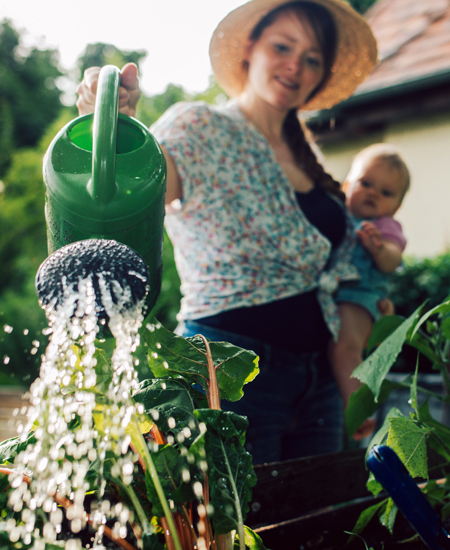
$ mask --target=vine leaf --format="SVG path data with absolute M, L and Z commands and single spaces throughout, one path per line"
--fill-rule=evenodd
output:
M 390 534 L 393 534 L 394 525 L 398 510 L 396 505 L 391 498 L 389 498 L 385 510 L 380 515 L 380 523 L 389 530 Z
M 374 397 L 367 385 L 363 385 L 355 392 L 351 394 L 348 405 L 345 411 L 345 423 L 348 436 L 351 437 L 361 424 L 377 410 L 380 404 L 384 402 L 389 396 L 392 391 L 400 385 L 387 379 L 383 381 L 380 392 L 378 403 L 375 403 Z
M 410 473 L 412 477 L 417 477 L 428 478 L 427 454 L 426 442 L 431 429 L 419 426 L 416 422 L 405 417 L 397 417 L 395 418 L 390 418 L 390 428 L 387 443 L 398 455 Z
M 148 358 L 149 366 L 155 377 L 171 377 L 176 378 L 181 376 L 191 383 L 199 383 L 207 392 L 209 378 L 207 365 L 206 348 L 202 338 L 198 337 L 183 338 L 165 329 L 161 324 L 155 321 L 148 324 L 144 333 L 144 340 L 149 350 Z M 259 372 L 258 363 L 258 357 L 254 352 L 246 350 L 225 342 L 212 342 L 208 340 L 217 376 L 221 397 L 231 401 L 238 401 L 243 395 L 243 386 L 254 379 Z
M 349 540 L 353 539 L 355 534 L 361 533 L 369 523 L 374 516 L 378 513 L 383 514 L 386 508 L 388 499 L 387 498 L 364 510 L 360 515 L 357 522 L 352 530 L 352 535 Z
M 374 396 L 375 401 L 378 402 L 382 383 L 396 359 L 401 350 L 409 332 L 415 325 L 417 321 L 421 307 L 420 307 L 409 317 L 398 326 L 375 350 L 365 361 L 354 370 L 352 376 L 358 379 L 369 387 Z

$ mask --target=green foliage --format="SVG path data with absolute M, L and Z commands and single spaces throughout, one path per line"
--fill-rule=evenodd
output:
M 447 299 L 424 313 L 425 304 L 416 309 L 406 320 L 398 317 L 383 319 L 374 325 L 369 348 L 374 350 L 352 374 L 365 384 L 355 395 L 346 413 L 346 424 L 352 430 L 356 429 L 367 416 L 373 414 L 376 404 L 382 402 L 395 385 L 387 383 L 386 376 L 394 365 L 403 346 L 413 349 L 417 356 L 416 368 L 414 374 L 407 377 L 399 386 L 409 389 L 409 403 L 413 409 L 409 417 L 404 416 L 398 409 L 394 408 L 388 413 L 381 427 L 371 440 L 369 448 L 375 445 L 386 444 L 394 450 L 413 477 L 429 480 L 428 451 L 432 448 L 442 459 L 442 467 L 448 467 L 450 463 L 450 427 L 432 417 L 428 405 L 428 397 L 432 397 L 450 405 L 449 389 L 450 343 L 448 328 L 450 316 L 450 299 Z M 357 534 L 364 527 L 373 515 L 377 514 L 382 524 L 392 532 L 397 511 L 393 501 L 389 499 L 366 511 L 361 517 L 354 530 Z M 444 396 L 421 388 L 418 384 L 418 375 L 421 362 L 424 358 L 431 362 L 434 369 L 441 373 L 444 390 Z M 449 487 L 439 487 L 433 482 L 428 482 L 425 490 L 431 501 L 442 504 L 448 501 L 450 497 Z M 383 489 L 371 475 L 366 485 L 375 496 Z M 418 396 L 422 392 L 427 398 L 420 406 Z M 371 405 L 361 404 L 365 398 Z
M 180 85 L 169 84 L 163 93 L 151 96 L 142 95 L 137 107 L 136 116 L 140 121 L 149 126 L 158 120 L 171 105 L 181 101 L 188 101 L 192 99 Z
M 192 446 L 193 453 L 198 457 L 199 461 L 206 459 L 211 502 L 213 509 L 212 517 L 216 533 L 223 534 L 236 530 L 239 534 L 239 538 L 243 539 L 243 522 L 248 511 L 251 498 L 251 489 L 256 483 L 256 476 L 253 470 L 251 456 L 243 447 L 245 440 L 245 431 L 248 425 L 247 419 L 229 411 L 225 411 L 206 409 L 199 409 L 194 412 L 197 417 L 207 428 L 202 436 Z
M 167 330 L 159 323 L 148 324 L 144 336 L 146 344 L 151 352 L 149 356 L 149 365 L 155 376 L 164 378 L 181 376 L 191 383 L 199 383 L 208 395 L 210 378 L 208 373 L 207 352 L 203 339 L 199 337 L 194 337 L 186 339 Z M 258 358 L 254 352 L 244 350 L 226 342 L 210 342 L 206 339 L 209 343 L 218 382 L 222 398 L 232 401 L 240 399 L 243 394 L 243 386 L 247 383 L 252 381 L 258 373 Z
M 57 86 L 58 78 L 64 73 L 58 68 L 59 56 L 57 50 L 41 50 L 37 48 L 27 48 L 23 45 L 20 33 L 13 27 L 10 21 L 4 19 L 0 24 L 0 141 L 2 145 L 7 144 L 10 138 L 9 154 L 16 147 L 33 146 L 38 142 L 46 128 L 58 115 L 62 107 L 60 100 L 61 91 Z M 0 161 L 0 175 L 5 167 L 5 151 Z
M 404 317 L 409 317 L 422 303 L 427 302 L 427 307 L 434 307 L 443 301 L 450 292 L 450 253 L 446 252 L 433 258 L 419 259 L 408 257 L 404 259 L 402 268 L 398 270 L 391 276 L 390 291 L 390 296 L 394 303 L 397 314 Z
M 204 408 L 205 398 L 190 383 L 208 377 L 202 360 L 194 361 L 192 357 L 202 358 L 203 351 L 197 348 L 198 338 L 182 339 L 161 328 L 150 325 L 146 332 L 156 334 L 159 352 L 176 365 L 174 369 L 164 369 L 164 377 L 143 381 L 133 396 L 134 401 L 143 405 L 144 411 L 134 414 L 126 430 L 133 446 L 133 452 L 140 457 L 139 465 L 146 464 L 146 472 L 136 464 L 132 485 L 126 485 L 121 478 L 118 460 L 120 452 L 115 441 L 111 451 L 107 451 L 101 471 L 98 458 L 92 461 L 85 479 L 88 483 L 88 492 L 96 490 L 100 474 L 106 484 L 106 494 L 114 500 L 124 502 L 133 510 L 134 518 L 144 533 L 143 548 L 163 548 L 157 534 L 162 528 L 155 528 L 161 517 L 166 517 L 172 537 L 177 548 L 175 523 L 171 520 L 173 513 L 186 517 L 191 506 L 200 504 L 208 514 L 208 524 L 212 526 L 211 536 L 231 538 L 230 532 L 235 530 L 239 533 L 238 544 L 240 549 L 266 550 L 261 539 L 243 524 L 251 501 L 252 487 L 257 483 L 250 455 L 244 448 L 247 419 L 234 413 Z M 210 343 L 215 370 L 223 372 L 217 378 L 223 397 L 234 398 L 242 393 L 242 384 L 254 378 L 258 370 L 254 354 L 223 343 Z M 113 442 L 115 435 L 104 422 L 109 405 L 108 386 L 113 377 L 109 353 L 97 348 L 95 355 L 96 361 L 97 385 L 83 391 L 94 393 L 96 402 L 93 418 L 99 441 L 107 435 Z M 25 441 L 15 438 L 0 444 L 0 463 L 13 462 L 21 452 L 29 450 L 36 441 L 31 432 Z M 82 349 L 72 345 L 71 350 L 76 352 L 77 359 L 70 384 L 64 383 L 64 394 L 71 399 L 79 390 L 75 381 L 82 364 Z M 155 338 L 144 339 L 150 364 L 156 376 L 161 367 L 154 350 Z M 168 444 L 147 444 L 142 434 L 151 439 L 153 418 Z M 9 488 L 5 484 L 5 472 L 0 472 L 0 502 L 6 501 Z M 75 435 L 82 426 L 76 415 L 69 427 Z M 244 376 L 234 376 L 242 368 L 246 371 Z M 171 357 L 167 350 L 170 345 L 175 346 Z M 190 358 L 194 346 L 197 350 Z
M 35 276 L 40 264 L 47 258 L 47 244 L 44 208 L 45 198 L 45 191 L 42 174 L 42 161 L 45 150 L 57 131 L 72 118 L 71 110 L 65 109 L 54 123 L 48 127 L 37 147 L 33 149 L 27 148 L 18 149 L 13 153 L 11 164 L 4 177 L 4 190 L 0 194 L 0 263 L 3 267 L 0 271 L 0 380 L 2 384 L 27 385 L 31 378 L 37 377 L 40 361 L 40 356 L 47 343 L 47 338 L 43 336 L 42 331 L 47 325 L 45 316 L 38 304 L 34 283 Z M 3 331 L 5 326 L 12 327 L 12 333 Z
M 420 310 L 420 308 L 396 328 L 383 342 L 353 373 L 353 377 L 357 378 L 363 383 L 367 385 L 372 392 L 376 401 L 378 400 L 381 390 L 381 386 L 402 348 L 406 337 L 411 328 L 417 321 Z
M 146 57 L 147 53 L 143 50 L 124 51 L 117 48 L 113 45 L 104 43 L 96 43 L 92 44 L 88 44 L 83 53 L 79 58 L 77 62 L 77 66 L 79 71 L 78 78 L 81 78 L 85 70 L 90 67 L 102 67 L 111 64 L 121 68 L 127 63 L 131 62 L 136 64 L 138 67 L 141 60 Z
M 164 232 L 163 255 L 163 270 L 160 294 L 155 305 L 150 313 L 150 316 L 158 318 L 164 326 L 170 330 L 174 330 L 177 324 L 177 315 L 180 309 L 181 293 L 180 287 L 181 283 L 176 267 L 174 257 L 173 248 L 172 244 L 165 231 Z

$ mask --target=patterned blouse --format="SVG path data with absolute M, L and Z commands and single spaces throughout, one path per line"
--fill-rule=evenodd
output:
M 264 136 L 244 116 L 234 100 L 223 107 L 214 107 L 203 102 L 179 103 L 171 107 L 150 129 L 155 137 L 166 149 L 175 163 L 182 184 L 183 198 L 178 208 L 166 216 L 166 229 L 174 247 L 175 259 L 181 280 L 182 301 L 179 320 L 194 320 L 231 309 L 265 303 L 295 295 L 319 287 L 318 297 L 328 326 L 335 337 L 339 328 L 337 309 L 332 296 L 340 281 L 358 278 L 357 272 L 349 262 L 352 233 L 350 223 L 345 241 L 332 256 L 331 244 L 307 219 L 300 209 L 293 189 Z

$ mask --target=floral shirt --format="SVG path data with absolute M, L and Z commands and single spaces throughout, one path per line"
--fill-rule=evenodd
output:
M 151 128 L 155 137 L 166 149 L 175 163 L 182 184 L 183 198 L 178 209 L 166 215 L 166 229 L 173 244 L 177 268 L 182 282 L 181 289 L 183 295 L 179 320 L 197 319 L 231 309 L 265 303 L 311 290 L 319 286 L 319 300 L 331 333 L 337 335 L 339 324 L 336 306 L 332 298 L 339 281 L 357 278 L 356 270 L 348 263 L 352 230 L 348 229 L 348 238 L 335 254 L 331 255 L 331 244 L 307 219 L 300 209 L 292 187 L 264 136 L 245 119 L 236 102 L 229 102 L 225 107 L 214 107 L 202 102 L 179 103 L 170 108 Z

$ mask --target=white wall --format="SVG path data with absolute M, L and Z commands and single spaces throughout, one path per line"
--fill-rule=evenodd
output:
M 431 257 L 450 249 L 450 114 L 446 114 L 394 124 L 387 128 L 383 134 L 375 135 L 360 140 L 327 145 L 322 148 L 326 161 L 327 167 L 336 179 L 343 182 L 355 153 L 366 146 L 381 141 L 394 144 L 400 150 L 410 170 L 412 178 L 411 187 L 396 217 L 402 225 L 408 243 L 405 254 L 420 257 Z

